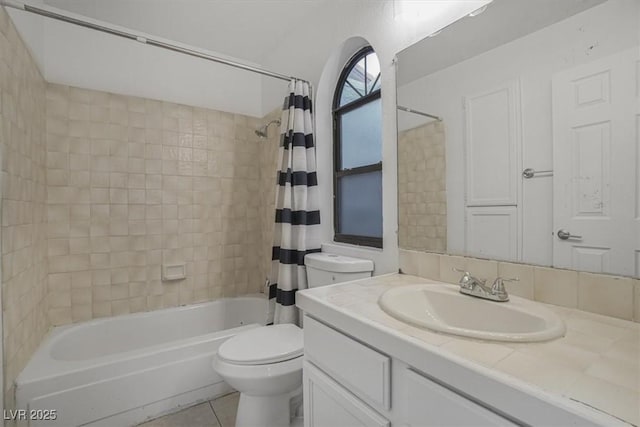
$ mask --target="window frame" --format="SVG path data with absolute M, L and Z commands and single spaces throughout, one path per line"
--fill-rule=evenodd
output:
M 347 84 L 347 78 L 357 63 L 371 53 L 376 53 L 371 46 L 366 46 L 355 53 L 342 70 L 336 88 L 332 106 L 334 165 L 333 169 L 334 241 L 337 242 L 383 249 L 383 237 L 374 237 L 339 233 L 340 228 L 339 209 L 339 189 L 338 182 L 341 177 L 382 171 L 382 160 L 377 163 L 348 169 L 340 170 L 341 160 L 341 119 L 343 115 L 376 100 L 381 99 L 381 90 L 380 88 L 340 107 L 340 100 L 344 89 Z M 372 88 L 381 79 L 381 75 L 372 84 Z M 365 71 L 365 83 L 366 81 L 366 69 Z

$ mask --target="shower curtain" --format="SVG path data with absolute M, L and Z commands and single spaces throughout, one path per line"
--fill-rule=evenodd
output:
M 269 314 L 268 323 L 294 323 L 299 324 L 298 311 L 295 305 L 295 293 L 299 290 L 307 288 L 306 270 L 304 264 L 304 258 L 307 253 L 320 252 L 320 220 L 313 124 L 311 86 L 306 82 L 292 79 L 289 85 L 289 95 L 285 97 L 281 120 L 281 132 L 277 178 L 275 223 L 273 243 L 271 273 L 269 281 Z

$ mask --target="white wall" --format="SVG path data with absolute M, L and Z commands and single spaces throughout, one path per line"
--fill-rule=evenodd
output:
M 27 14 L 16 9 L 7 7 L 5 8 L 19 33 L 26 45 L 31 55 L 34 59 L 42 74 L 44 67 L 44 42 L 45 38 L 44 31 L 44 25 L 45 18 Z M 42 6 L 42 0 L 37 0 L 32 2 L 33 5 Z
M 20 33 L 35 57 L 44 77 L 48 82 L 178 103 L 259 117 L 264 116 L 262 108 L 262 79 L 260 75 L 158 48 L 77 26 L 36 16 L 12 9 L 10 13 Z M 258 64 L 199 49 L 203 52 L 257 66 Z M 192 47 L 169 40 L 164 40 L 175 44 Z M 123 28 L 112 24 L 105 24 L 114 28 Z M 133 33 L 145 35 L 137 30 Z M 103 24 L 96 20 L 87 20 Z
M 375 275 L 398 271 L 397 220 L 397 147 L 395 66 L 393 62 L 396 53 L 415 42 L 483 5 L 487 1 L 443 1 L 423 2 L 432 9 L 421 22 L 394 21 L 393 1 L 368 2 L 364 1 L 337 2 L 340 6 L 323 8 L 313 20 L 306 21 L 304 31 L 294 32 L 291 38 L 284 41 L 262 61 L 266 68 L 278 67 L 296 75 L 310 80 L 317 87 L 316 104 L 316 137 L 318 164 L 318 176 L 321 198 L 322 233 L 325 249 L 338 253 L 372 259 L 375 264 Z M 383 233 L 384 249 L 380 250 L 333 243 L 332 140 L 331 102 L 339 73 L 347 60 L 358 48 L 367 43 L 373 47 L 380 60 L 382 80 L 383 192 Z M 280 95 L 265 89 L 263 101 L 272 104 Z M 314 54 L 306 55 L 310 50 Z
M 261 117 L 261 80 L 259 75 L 230 67 L 120 38 L 91 30 L 47 19 L 45 26 L 45 79 L 51 82 L 172 102 Z
M 399 98 L 407 106 L 444 117 L 447 140 L 447 183 L 448 251 L 452 253 L 465 253 L 464 150 L 464 112 L 462 108 L 463 97 L 489 89 L 511 80 L 519 79 L 521 90 L 523 166 L 541 170 L 552 170 L 551 75 L 559 71 L 630 48 L 638 43 L 638 16 L 640 5 L 636 0 L 611 0 L 575 16 L 486 53 L 413 82 L 399 89 Z M 523 230 L 522 261 L 545 265 L 552 265 L 552 200 L 553 196 L 552 177 L 526 180 L 523 184 L 522 211 Z

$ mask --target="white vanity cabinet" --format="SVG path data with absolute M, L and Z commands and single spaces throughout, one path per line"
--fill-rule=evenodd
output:
M 437 336 L 419 330 L 389 317 L 378 305 L 379 298 L 389 287 L 431 282 L 410 276 L 391 275 L 314 289 L 306 289 L 296 294 L 296 304 L 304 313 L 304 388 L 305 422 L 307 427 L 378 426 L 390 425 L 400 427 L 473 425 L 477 426 L 542 425 L 591 427 L 608 426 L 630 426 L 621 415 L 633 419 L 637 406 L 621 394 L 620 404 L 608 412 L 593 403 L 555 388 L 563 385 L 554 377 L 548 386 L 542 387 L 515 372 L 506 373 L 497 366 L 488 366 L 473 360 L 472 356 L 491 348 L 491 344 L 448 335 Z M 571 378 L 573 368 L 548 360 L 549 366 L 561 378 Z M 597 385 L 587 385 L 584 395 L 600 393 Z M 561 338 L 557 342 L 565 344 L 568 351 L 574 348 L 569 340 Z M 469 357 L 451 346 L 470 351 Z M 576 384 L 585 384 L 580 375 Z M 509 356 L 519 357 L 516 349 Z M 434 345 L 436 338 L 443 341 L 438 345 Z M 532 342 L 531 349 L 541 345 Z M 550 376 L 540 368 L 542 375 Z M 518 346 L 527 347 L 525 342 Z
M 369 426 L 381 427 L 394 425 L 406 427 L 471 425 L 478 426 L 496 426 L 515 425 L 507 419 L 477 403 L 433 381 L 405 364 L 338 331 L 306 315 L 304 321 L 305 351 L 304 374 L 304 418 L 306 427 L 336 427 Z

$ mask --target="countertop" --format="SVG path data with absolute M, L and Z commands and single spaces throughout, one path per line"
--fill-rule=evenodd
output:
M 568 403 L 578 402 L 636 426 L 640 425 L 640 324 L 585 312 L 543 304 L 563 319 L 567 329 L 565 336 L 551 341 L 538 343 L 517 343 L 484 341 L 433 332 L 408 325 L 389 316 L 378 307 L 377 301 L 381 294 L 390 288 L 412 284 L 443 283 L 408 275 L 393 274 L 305 290 L 297 293 L 298 306 L 310 314 L 331 318 L 332 310 L 344 325 L 352 323 L 356 330 L 372 333 L 378 331 L 413 348 L 426 350 L 472 368 L 499 381 L 514 383 L 552 399 L 560 396 Z

